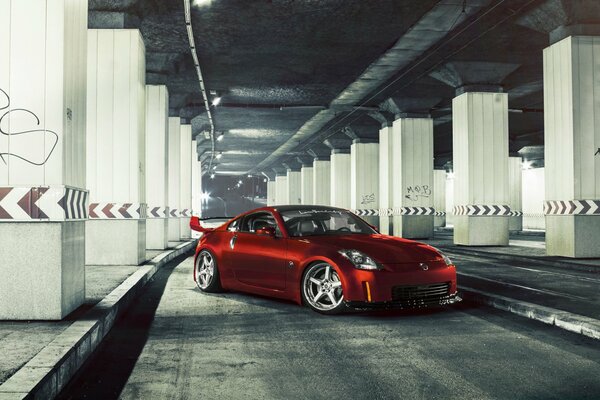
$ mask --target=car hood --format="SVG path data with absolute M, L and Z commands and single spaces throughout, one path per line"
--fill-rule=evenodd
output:
M 440 259 L 440 255 L 435 249 L 428 245 L 410 240 L 379 234 L 368 235 L 358 234 L 351 234 L 347 235 L 334 235 L 312 236 L 302 237 L 303 240 L 316 244 L 334 247 L 339 250 L 350 249 L 361 251 L 381 263 L 387 264 L 408 263 L 431 261 Z

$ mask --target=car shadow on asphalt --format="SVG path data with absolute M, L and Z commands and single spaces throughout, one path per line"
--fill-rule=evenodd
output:
M 136 298 L 128 309 L 118 320 L 95 351 L 58 395 L 56 399 L 115 399 L 119 397 L 129 378 L 147 342 L 149 333 L 159 304 L 170 276 L 175 268 L 190 255 L 186 254 L 176 258 L 157 271 L 146 287 L 141 295 Z

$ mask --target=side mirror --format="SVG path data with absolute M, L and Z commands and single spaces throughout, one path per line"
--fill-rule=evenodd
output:
M 199 217 L 197 216 L 192 216 L 190 219 L 190 229 L 194 230 L 195 231 L 202 232 L 205 230 L 201 227 Z
M 273 237 L 275 237 L 276 232 L 275 228 L 274 228 L 270 226 L 265 226 L 256 230 L 256 234 L 261 235 Z

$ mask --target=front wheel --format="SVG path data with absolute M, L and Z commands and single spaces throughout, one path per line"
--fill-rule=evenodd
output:
M 195 267 L 196 274 L 195 279 L 198 286 L 203 292 L 213 293 L 222 291 L 219 273 L 216 260 L 212 253 L 207 250 L 202 250 L 198 255 L 196 259 L 196 269 Z
M 312 265 L 307 269 L 303 277 L 302 284 L 302 296 L 304 303 L 315 311 L 325 314 L 335 314 L 339 313 L 346 308 L 344 302 L 342 284 L 338 274 L 332 266 L 325 262 L 321 262 Z

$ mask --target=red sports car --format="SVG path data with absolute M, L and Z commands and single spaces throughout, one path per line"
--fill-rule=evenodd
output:
M 195 254 L 194 280 L 203 292 L 217 292 L 223 290 L 235 290 L 292 300 L 300 304 L 305 304 L 317 312 L 328 314 L 338 313 L 346 308 L 407 308 L 449 304 L 460 301 L 457 291 L 455 267 L 449 258 L 431 246 L 413 241 L 381 234 L 363 220 L 347 210 L 321 206 L 277 206 L 257 209 L 243 214 L 214 229 L 201 227 L 199 217 L 192 217 L 190 224 L 192 229 L 202 232 Z

